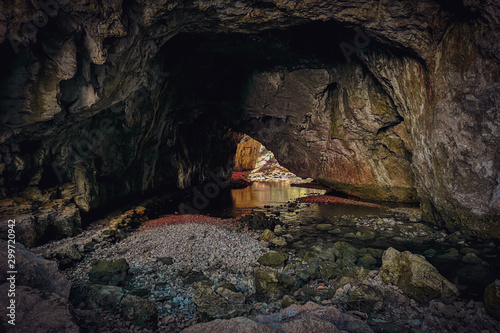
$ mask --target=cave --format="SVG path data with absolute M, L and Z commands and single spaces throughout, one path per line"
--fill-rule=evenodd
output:
M 0 323 L 6 332 L 15 324 L 26 332 L 64 331 L 107 332 L 160 331 L 173 332 L 236 331 L 289 332 L 488 331 L 500 331 L 500 121 L 498 109 L 500 102 L 500 5 L 495 1 L 402 0 L 370 1 L 168 1 L 130 0 L 120 1 L 8 0 L 0 4 L 0 225 L 3 257 L 14 279 L 0 286 L 5 295 L 17 286 L 14 295 L 1 300 L 1 305 L 18 304 Z M 264 168 L 255 167 L 265 154 Z

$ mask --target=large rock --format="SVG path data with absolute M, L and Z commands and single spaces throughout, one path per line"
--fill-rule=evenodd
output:
M 288 286 L 279 280 L 280 274 L 273 270 L 269 269 L 257 269 L 254 271 L 255 287 L 255 296 L 257 300 L 264 301 L 270 299 L 279 299 L 284 296 L 285 292 L 288 288 Z
M 72 286 L 70 299 L 75 308 L 95 310 L 96 311 L 105 310 L 115 314 L 121 315 L 124 320 L 131 321 L 135 326 L 152 328 L 156 326 L 158 318 L 158 310 L 152 302 L 143 298 L 125 293 L 120 287 L 89 284 Z
M 67 299 L 70 293 L 71 283 L 61 273 L 56 262 L 47 260 L 40 257 L 27 250 L 21 243 L 15 243 L 15 250 L 16 270 L 20 273 L 16 275 L 16 286 L 22 285 L 50 293 L 56 293 L 59 297 Z M 0 253 L 0 260 L 7 264 L 7 241 L 0 240 L 0 246 L 2 250 Z M 8 275 L 5 269 L 0 272 L 0 279 L 6 282 Z
M 8 220 L 16 220 L 16 232 L 17 240 L 28 247 L 38 246 L 51 240 L 56 240 L 76 235 L 81 229 L 81 221 L 80 212 L 76 205 L 62 200 L 58 200 L 46 203 L 35 209 L 32 204 L 18 197 L 10 207 L 0 207 L 0 215 L 5 215 L 0 218 L 0 234 L 5 234 L 8 227 Z
M 196 282 L 194 284 L 195 291 L 193 297 L 193 301 L 196 306 L 196 315 L 199 321 L 206 321 L 221 318 L 232 318 L 243 314 L 247 310 L 249 309 L 249 305 L 245 305 L 245 297 L 241 294 L 222 287 L 217 288 L 216 292 L 212 289 L 211 284 L 206 281 Z
M 242 317 L 239 317 L 228 320 L 223 320 L 219 319 L 211 321 L 207 323 L 201 323 L 190 327 L 183 330 L 182 333 L 199 333 L 203 332 L 226 333 L 232 333 L 236 332 L 247 333 L 276 333 L 277 331 L 267 326 L 259 324 L 252 320 L 248 318 Z
M 237 332 L 250 332 L 269 333 L 276 332 L 285 333 L 340 332 L 340 330 L 348 332 L 367 333 L 373 332 L 367 325 L 360 320 L 343 314 L 334 307 L 326 307 L 310 302 L 302 306 L 298 305 L 292 305 L 276 314 L 270 315 L 260 315 L 252 319 L 239 317 L 228 320 L 217 320 L 207 323 L 198 324 L 186 329 L 181 332 L 185 333 L 210 332 L 230 333 Z
M 77 333 L 81 331 L 75 322 L 72 313 L 72 307 L 67 298 L 64 298 L 57 294 L 22 285 L 16 285 L 16 292 L 15 327 L 7 323 L 10 318 L 4 314 L 0 319 L 0 326 L 3 332 L 35 332 L 43 333 L 58 332 Z M 11 298 L 3 296 L 0 299 L 0 305 L 5 313 Z M 5 283 L 0 286 L 0 291 L 3 295 L 7 295 L 9 288 L 9 284 Z
M 414 254 L 408 251 L 400 252 L 393 248 L 389 248 L 384 253 L 382 259 L 382 266 L 379 273 L 384 282 L 395 284 L 407 295 L 420 302 L 426 302 L 432 299 L 439 298 L 448 302 L 453 300 L 457 297 L 459 293 L 455 285 L 444 278 L 423 256 Z
M 288 259 L 288 255 L 284 253 L 276 252 L 270 252 L 258 258 L 258 262 L 262 265 L 267 266 L 283 266 L 284 262 Z
M 97 284 L 109 285 L 116 286 L 120 285 L 124 285 L 128 277 L 129 266 L 126 260 L 122 258 L 112 261 L 96 260 L 91 263 L 91 269 L 89 273 L 89 278 L 90 282 Z
M 72 307 L 68 300 L 72 284 L 60 273 L 56 262 L 46 260 L 30 252 L 20 243 L 15 243 L 15 270 L 19 273 L 15 274 L 15 299 L 16 331 L 23 332 L 50 332 L 61 331 L 74 333 L 79 331 L 72 314 Z M 8 279 L 10 275 L 3 269 L 0 273 L 0 279 L 8 282 L 0 285 L 0 291 L 3 296 L 0 299 L 0 306 L 5 309 L 9 306 L 12 298 L 7 297 L 9 289 L 12 289 Z M 8 255 L 6 241 L 0 239 L 0 261 L 7 263 Z M 0 326 L 6 331 L 13 327 L 5 321 L 12 319 L 4 315 L 0 319 Z
M 484 298 L 485 306 L 488 312 L 494 317 L 498 320 L 500 320 L 500 280 L 495 280 L 494 282 L 486 287 L 484 294 Z
M 254 169 L 256 165 L 257 159 L 259 155 L 261 147 L 261 143 L 247 136 L 245 136 L 238 145 L 235 155 L 235 164 L 234 171 L 250 171 Z

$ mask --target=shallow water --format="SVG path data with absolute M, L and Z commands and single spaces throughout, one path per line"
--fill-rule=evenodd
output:
M 225 200 L 225 206 L 219 206 L 208 211 L 209 215 L 216 215 L 220 217 L 232 217 L 236 218 L 249 213 L 262 211 L 267 212 L 275 212 L 279 211 L 285 219 L 296 219 L 299 212 L 300 217 L 320 221 L 338 220 L 338 217 L 345 215 L 355 216 L 380 215 L 387 214 L 387 210 L 378 208 L 368 207 L 363 207 L 340 204 L 336 205 L 326 204 L 310 204 L 302 205 L 299 210 L 292 212 L 288 212 L 286 208 L 288 204 L 293 202 L 300 197 L 325 194 L 325 190 L 294 186 L 288 181 L 275 181 L 271 182 L 255 182 L 245 188 L 231 190 L 230 196 L 230 200 Z
M 465 244 L 453 243 L 429 237 L 420 242 L 416 242 L 410 238 L 405 239 L 399 234 L 394 237 L 385 237 L 384 233 L 369 226 L 342 226 L 338 223 L 342 217 L 375 219 L 381 217 L 394 218 L 402 224 L 394 228 L 396 233 L 405 228 L 414 226 L 415 222 L 410 222 L 407 216 L 398 214 L 388 208 L 378 208 L 339 204 L 334 205 L 322 203 L 293 205 L 293 202 L 300 197 L 325 194 L 325 190 L 291 186 L 291 182 L 283 181 L 275 182 L 256 182 L 246 188 L 230 190 L 230 198 L 223 198 L 208 211 L 202 212 L 214 216 L 228 218 L 238 218 L 244 215 L 259 212 L 264 212 L 269 215 L 277 216 L 285 225 L 300 229 L 301 236 L 289 244 L 288 248 L 298 251 L 311 248 L 316 245 L 327 247 L 331 246 L 337 241 L 345 241 L 358 248 L 367 247 L 382 249 L 393 247 L 401 251 L 410 251 L 414 253 L 424 255 L 424 251 L 432 248 L 436 251 L 436 255 L 426 255 L 427 259 L 447 278 L 458 286 L 463 296 L 478 300 L 482 299 L 482 294 L 484 287 L 496 278 L 500 278 L 500 265 L 498 261 L 498 247 L 492 246 L 491 242 L 474 239 L 468 239 L 466 245 L 479 251 L 478 256 L 485 261 L 488 265 L 469 265 L 462 262 L 459 257 L 454 260 L 439 258 L 439 254 L 443 254 L 452 247 L 459 249 Z M 370 240 L 362 240 L 350 237 L 346 237 L 349 233 L 354 234 L 367 231 L 375 231 L 377 236 Z M 337 232 L 326 232 L 318 231 L 315 226 L 321 223 L 330 223 Z

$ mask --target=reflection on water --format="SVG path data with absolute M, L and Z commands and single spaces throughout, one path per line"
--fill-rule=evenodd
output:
M 386 209 L 352 205 L 338 204 L 335 205 L 322 203 L 316 204 L 302 204 L 292 210 L 288 208 L 287 203 L 293 202 L 298 198 L 316 194 L 320 195 L 325 193 L 325 190 L 291 186 L 291 182 L 287 181 L 276 181 L 274 182 L 256 182 L 245 188 L 231 190 L 230 201 L 216 209 L 211 210 L 211 215 L 222 217 L 231 217 L 238 218 L 245 214 L 262 211 L 267 212 L 275 212 L 279 211 L 283 220 L 296 220 L 300 211 L 300 219 L 307 219 L 314 223 L 316 221 L 336 221 L 340 216 L 347 215 L 355 216 L 378 215 L 383 215 L 387 213 Z
M 242 189 L 235 189 L 230 192 L 233 200 L 233 209 L 242 209 L 261 208 L 266 205 L 275 206 L 285 204 L 289 201 L 293 201 L 300 197 L 306 196 L 314 193 L 319 194 L 324 194 L 326 190 L 313 189 L 298 187 L 294 187 L 290 186 L 290 182 L 280 181 L 276 182 L 255 182 L 251 185 Z

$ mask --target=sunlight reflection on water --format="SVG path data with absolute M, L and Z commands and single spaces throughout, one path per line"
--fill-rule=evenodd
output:
M 277 182 L 256 182 L 245 188 L 232 190 L 231 193 L 233 201 L 233 209 L 244 209 L 262 207 L 265 205 L 269 205 L 273 206 L 278 205 L 285 204 L 289 201 L 293 201 L 300 197 L 306 196 L 312 194 L 325 194 L 325 190 L 314 189 L 290 186 L 290 182 L 281 181 Z

